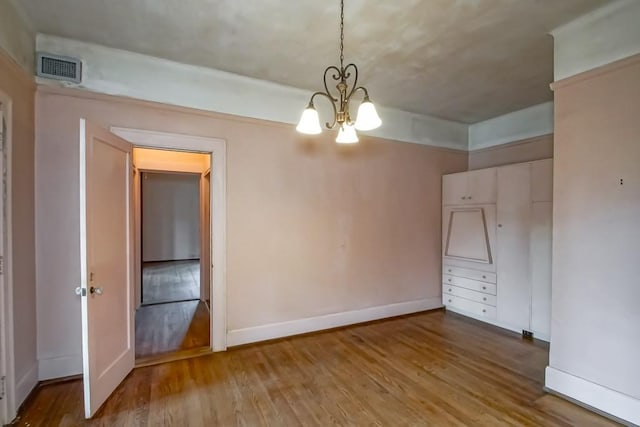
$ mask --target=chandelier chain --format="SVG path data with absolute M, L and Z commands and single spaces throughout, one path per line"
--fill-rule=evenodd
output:
M 341 71 L 345 70 L 344 69 L 344 65 L 343 64 L 344 60 L 344 56 L 343 52 L 344 48 L 344 0 L 341 0 L 341 13 L 340 34 L 340 61 Z

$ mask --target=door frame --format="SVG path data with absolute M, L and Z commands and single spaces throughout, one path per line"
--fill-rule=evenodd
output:
M 134 192 L 134 222 L 135 226 L 134 239 L 134 245 L 136 249 L 136 254 L 134 262 L 135 280 L 134 284 L 135 288 L 135 306 L 136 310 L 142 306 L 144 302 L 142 297 L 143 293 L 143 267 L 144 263 L 143 236 L 144 225 L 143 220 L 143 181 L 142 177 L 144 173 L 159 174 L 169 174 L 197 176 L 199 178 L 198 183 L 199 200 L 198 215 L 198 227 L 202 225 L 201 214 L 202 216 L 202 172 L 197 172 L 181 171 L 166 169 L 161 169 L 139 168 L 134 166 L 135 173 L 139 175 L 136 183 L 137 188 Z M 203 240 L 207 240 L 209 247 L 211 247 L 211 236 L 207 239 L 203 238 L 203 234 L 200 230 L 199 235 L 199 248 L 201 252 L 205 242 Z M 201 296 L 205 287 L 201 279 L 198 296 Z M 201 259 L 199 266 L 199 277 L 202 277 L 202 271 L 204 267 Z
M 210 224 L 211 234 L 210 239 L 212 264 L 210 268 L 210 296 L 211 300 L 210 333 L 210 345 L 212 351 L 225 351 L 227 347 L 227 303 L 226 264 L 226 141 L 219 138 L 206 137 L 129 128 L 111 127 L 110 131 L 132 143 L 134 147 L 196 152 L 210 154 L 211 183 L 210 188 L 210 203 L 211 207 Z
M 0 425 L 8 424 L 14 419 L 17 413 L 16 400 L 16 391 L 14 347 L 13 285 L 12 258 L 12 200 L 12 99 L 6 94 L 0 91 L 0 113 L 5 124 L 6 134 L 3 135 L 4 143 L 4 168 L 6 175 L 6 198 L 4 202 L 4 215 L 0 210 L 0 221 L 3 221 L 4 234 L 0 242 L 3 250 L 3 271 L 0 283 L 0 376 L 4 376 L 4 397 L 0 402 Z

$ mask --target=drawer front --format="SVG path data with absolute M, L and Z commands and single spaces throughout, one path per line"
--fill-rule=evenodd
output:
M 492 283 L 497 283 L 496 274 L 488 272 L 475 270 L 445 265 L 443 267 L 443 274 L 463 277 L 465 278 L 487 282 Z
M 458 277 L 445 274 L 443 277 L 443 285 L 451 285 L 460 287 L 483 293 L 495 295 L 497 294 L 497 286 L 494 284 L 475 280 L 469 279 L 462 277 Z
M 443 285 L 443 294 L 446 294 L 464 298 L 474 301 L 493 306 L 496 306 L 497 299 L 495 295 L 491 295 L 460 287 L 454 286 Z
M 455 308 L 469 312 L 479 316 L 494 319 L 496 318 L 496 307 L 484 304 L 448 294 L 443 294 L 443 303 L 445 306 Z

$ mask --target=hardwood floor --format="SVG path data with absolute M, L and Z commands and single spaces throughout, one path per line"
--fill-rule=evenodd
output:
M 200 298 L 200 260 L 184 260 L 182 261 L 150 262 L 143 263 L 142 302 L 143 305 L 177 301 L 191 300 Z
M 243 425 L 247 426 L 350 425 L 410 426 L 423 425 L 448 426 L 603 426 L 615 424 L 608 420 L 552 395 L 545 394 L 542 389 L 548 350 L 545 344 L 523 340 L 517 335 L 444 311 L 434 311 L 374 323 L 243 347 L 226 352 L 155 366 L 136 369 L 118 388 L 92 421 L 84 422 L 82 415 L 82 383 L 78 381 L 47 386 L 38 391 L 16 424 L 26 426 L 215 426 Z
M 209 346 L 210 328 L 209 310 L 203 301 L 197 300 L 142 306 L 137 310 L 135 319 L 136 359 L 144 358 L 161 354 Z

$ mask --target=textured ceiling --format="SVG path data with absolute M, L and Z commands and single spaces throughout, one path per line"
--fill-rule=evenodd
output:
M 373 100 L 390 107 L 468 123 L 473 123 L 553 99 L 548 87 L 553 75 L 553 39 L 547 32 L 605 3 L 609 0 L 399 0 L 389 1 L 345 0 L 345 61 L 356 63 L 360 71 L 361 82 L 367 86 Z M 299 0 L 21 0 L 39 32 L 86 41 L 196 65 L 204 66 L 311 90 L 322 88 L 322 73 L 325 67 L 338 62 L 339 28 L 339 1 Z

